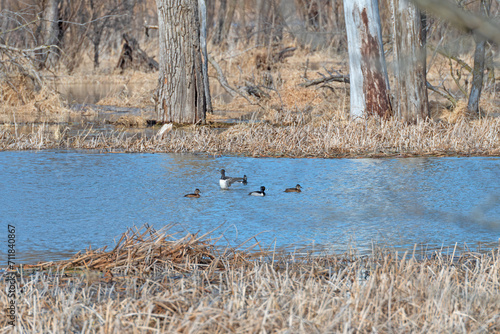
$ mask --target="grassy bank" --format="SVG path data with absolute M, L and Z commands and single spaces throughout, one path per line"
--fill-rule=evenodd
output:
M 464 117 L 453 123 L 432 121 L 415 124 L 406 124 L 396 120 L 374 120 L 358 121 L 322 120 L 312 123 L 288 125 L 256 124 L 244 124 L 233 126 L 224 131 L 207 126 L 192 126 L 174 129 L 160 137 L 147 138 L 132 136 L 126 136 L 124 132 L 117 131 L 110 135 L 91 135 L 91 128 L 79 135 L 68 135 L 61 126 L 52 127 L 52 133 L 48 135 L 45 127 L 34 127 L 32 133 L 16 135 L 13 127 L 0 129 L 0 150 L 26 150 L 55 148 L 74 149 L 96 149 L 106 151 L 141 152 L 159 152 L 223 154 L 239 154 L 258 157 L 265 156 L 298 157 L 375 157 L 398 156 L 496 156 L 500 155 L 500 118 L 490 118 L 471 120 Z
M 239 250 L 218 247 L 215 240 L 190 235 L 177 239 L 165 233 L 150 230 L 128 231 L 117 247 L 108 251 L 88 251 L 84 254 L 78 254 L 71 260 L 25 267 L 22 275 L 18 275 L 16 327 L 17 332 L 38 333 L 84 332 L 89 333 L 158 333 L 162 332 L 201 333 L 231 332 L 244 333 L 271 332 L 289 333 L 360 332 L 397 332 L 426 333 L 435 332 L 474 333 L 492 333 L 500 331 L 500 252 L 496 250 L 486 254 L 462 253 L 460 257 L 437 253 L 418 259 L 410 254 L 397 254 L 389 250 L 374 250 L 370 256 L 360 257 L 351 254 L 314 256 L 257 251 Z M 8 302 L 5 281 L 1 281 L 0 300 L 3 306 Z M 0 324 L 5 332 L 11 332 L 2 313 Z

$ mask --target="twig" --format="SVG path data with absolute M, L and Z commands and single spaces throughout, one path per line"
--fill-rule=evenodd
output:
M 456 62 L 469 72 L 472 73 L 473 69 L 466 63 L 462 60 L 460 59 L 456 56 L 451 55 L 444 50 L 442 49 L 432 47 L 434 46 L 429 45 L 428 46 L 431 50 L 436 52 L 441 55 L 455 61 Z

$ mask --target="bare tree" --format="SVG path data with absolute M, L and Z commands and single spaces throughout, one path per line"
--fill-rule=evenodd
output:
M 468 110 L 477 114 L 479 113 L 479 103 L 483 85 L 483 80 L 485 64 L 485 56 L 486 40 L 482 36 L 476 35 L 474 36 L 476 44 L 474 56 L 474 63 L 472 85 L 470 92 L 468 103 Z M 486 17 L 488 17 L 491 6 L 491 0 L 481 0 L 480 6 L 481 8 L 480 13 Z
M 413 122 L 426 119 L 429 115 L 429 109 L 426 82 L 426 49 L 425 45 L 426 41 L 424 21 L 425 19 L 417 8 L 407 0 L 392 0 L 391 4 L 393 13 L 393 30 L 395 62 L 395 84 L 393 88 L 395 94 L 394 105 L 394 110 L 397 117 L 406 121 Z
M 344 2 L 344 9 L 348 42 L 350 69 L 350 113 L 352 117 L 364 117 L 372 115 L 377 115 L 383 117 L 391 116 L 391 105 L 389 95 L 389 84 L 385 59 L 382 41 L 381 26 L 377 0 L 351 0 Z
M 123 17 L 127 11 L 133 10 L 133 8 L 128 8 L 128 2 L 118 1 L 115 0 L 111 1 L 104 1 L 88 0 L 88 4 L 89 22 L 88 21 L 89 28 L 86 33 L 94 48 L 94 68 L 98 68 L 100 64 L 100 49 L 103 38 L 112 27 L 114 22 L 117 22 L 119 17 Z M 129 5 L 133 5 L 133 3 Z
M 207 109 L 207 105 L 202 71 L 202 53 L 200 45 L 200 26 L 197 0 L 157 0 L 158 18 L 159 23 L 160 65 L 159 83 L 156 108 L 159 120 L 166 122 L 187 123 L 193 123 L 204 122 Z
M 59 56 L 59 51 L 57 47 L 59 44 L 60 31 L 59 22 L 59 0 L 46 0 L 42 2 L 42 13 L 41 34 L 43 42 L 46 46 L 53 46 L 42 50 L 39 56 L 39 68 L 48 68 L 56 66 Z

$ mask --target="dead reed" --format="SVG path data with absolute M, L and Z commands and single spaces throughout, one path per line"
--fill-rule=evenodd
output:
M 135 152 L 160 152 L 222 154 L 239 154 L 258 157 L 267 156 L 290 157 L 375 157 L 398 156 L 452 156 L 456 155 L 493 156 L 500 156 L 500 118 L 485 118 L 473 120 L 463 117 L 452 123 L 431 121 L 414 124 L 408 124 L 395 120 L 381 120 L 373 119 L 361 121 L 326 120 L 288 125 L 254 124 L 241 124 L 233 126 L 224 131 L 204 126 L 193 126 L 174 129 L 161 137 L 155 136 L 151 138 L 129 136 L 123 131 L 117 131 L 109 135 L 94 133 L 90 129 L 76 136 L 70 136 L 64 131 L 56 138 L 49 136 L 39 128 L 28 134 L 15 135 L 14 131 L 4 128 L 0 130 L 0 150 L 24 150 L 54 148 L 75 149 L 94 149 L 106 151 Z
M 411 254 L 398 254 L 389 250 L 374 250 L 370 256 L 360 257 L 350 254 L 313 256 L 264 252 L 257 254 L 217 247 L 215 241 L 189 235 L 177 240 L 164 232 L 147 229 L 128 231 L 112 251 L 88 251 L 68 261 L 25 268 L 18 276 L 16 331 L 26 333 L 52 333 L 71 332 L 94 333 L 217 333 L 222 332 L 255 333 L 259 332 L 306 333 L 342 332 L 347 333 L 388 332 L 409 333 L 450 332 L 457 333 L 492 333 L 500 331 L 500 250 L 495 250 L 486 254 L 464 253 L 460 257 L 447 256 L 441 253 L 418 259 Z M 2 305 L 7 305 L 6 282 L 0 279 L 0 300 Z M 10 332 L 3 312 L 0 318 L 1 332 Z

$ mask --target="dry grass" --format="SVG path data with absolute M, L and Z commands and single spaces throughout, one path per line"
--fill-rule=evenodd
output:
M 0 150 L 15 150 L 56 148 L 97 149 L 112 151 L 141 152 L 201 152 L 209 154 L 242 154 L 252 156 L 325 157 L 373 157 L 427 155 L 475 155 L 494 156 L 500 154 L 498 99 L 492 89 L 486 89 L 482 99 L 483 119 L 466 113 L 464 98 L 453 111 L 446 108 L 446 103 L 431 93 L 433 109 L 431 121 L 415 124 L 405 124 L 396 120 L 369 120 L 358 122 L 349 120 L 349 88 L 347 84 L 335 82 L 306 88 L 298 85 L 308 79 L 318 78 L 329 73 L 348 73 L 347 57 L 324 50 L 312 52 L 306 49 L 297 49 L 291 56 L 269 64 L 271 70 L 257 66 L 257 58 L 270 52 L 274 55 L 282 49 L 283 45 L 275 49 L 257 48 L 213 50 L 215 56 L 233 88 L 250 84 L 259 86 L 269 94 L 269 98 L 248 97 L 253 103 L 241 97 L 234 98 L 227 103 L 215 96 L 224 92 L 217 84 L 215 70 L 209 67 L 215 110 L 229 110 L 228 117 L 238 118 L 246 112 L 253 111 L 261 124 L 236 125 L 223 132 L 209 127 L 191 127 L 174 130 L 161 138 L 132 137 L 119 130 L 112 135 L 104 136 L 90 128 L 99 121 L 97 115 L 83 115 L 82 123 L 88 122 L 90 131 L 81 131 L 81 135 L 69 135 L 70 131 L 64 131 L 66 119 L 79 119 L 66 108 L 60 97 L 51 93 L 45 87 L 37 96 L 26 83 L 19 83 L 20 95 L 7 86 L 0 109 L 0 122 L 9 125 L 0 129 Z M 157 82 L 157 74 L 133 72 L 117 73 L 115 61 L 107 60 L 103 65 L 103 69 L 96 72 L 81 67 L 75 76 L 61 76 L 56 79 L 61 84 L 86 83 L 96 86 L 100 83 L 113 83 L 120 88 L 100 100 L 98 104 L 145 108 L 153 105 L 152 94 Z M 446 87 L 452 87 L 449 75 L 449 61 L 439 56 L 433 60 L 429 78 L 434 84 L 446 83 Z M 143 127 L 146 119 L 131 115 L 112 121 L 120 127 Z M 30 133 L 19 134 L 16 129 L 16 123 L 38 123 Z M 60 124 L 57 136 L 48 135 L 44 124 Z M 208 115 L 209 122 L 224 121 L 219 115 Z M 24 101 L 16 100 L 17 96 L 25 96 Z
M 277 126 L 264 123 L 235 125 L 224 131 L 204 126 L 191 126 L 172 130 L 162 137 L 142 138 L 134 136 L 127 136 L 125 132 L 118 131 L 111 135 L 92 134 L 91 129 L 78 136 L 70 136 L 62 132 L 58 138 L 47 136 L 43 126 L 29 134 L 15 135 L 11 129 L 0 129 L 0 150 L 21 150 L 55 148 L 98 149 L 106 151 L 148 152 L 203 153 L 214 155 L 229 154 L 239 154 L 258 157 L 267 156 L 298 157 L 355 157 L 418 156 L 434 155 L 439 156 L 461 155 L 500 156 L 500 118 L 485 118 L 473 120 L 462 118 L 453 123 L 428 121 L 413 125 L 394 120 L 385 120 L 373 119 L 362 121 L 320 121 L 316 124 L 300 124 Z
M 370 256 L 360 257 L 352 254 L 332 255 L 302 255 L 260 251 L 256 253 L 217 246 L 216 241 L 190 235 L 176 240 L 165 231 L 150 230 L 131 230 L 122 237 L 118 246 L 110 251 L 88 251 L 68 261 L 26 267 L 18 276 L 16 331 L 30 333 L 80 332 L 85 333 L 227 333 L 254 333 L 269 332 L 292 333 L 323 333 L 327 332 L 362 333 L 374 332 L 423 333 L 449 332 L 458 333 L 492 333 L 500 331 L 500 253 L 497 249 L 485 254 L 468 252 L 456 257 L 435 253 L 426 257 L 395 253 L 389 250 L 374 250 Z M 0 281 L 0 301 L 4 306 L 8 301 L 5 281 Z M 10 332 L 4 313 L 0 317 L 1 332 Z

